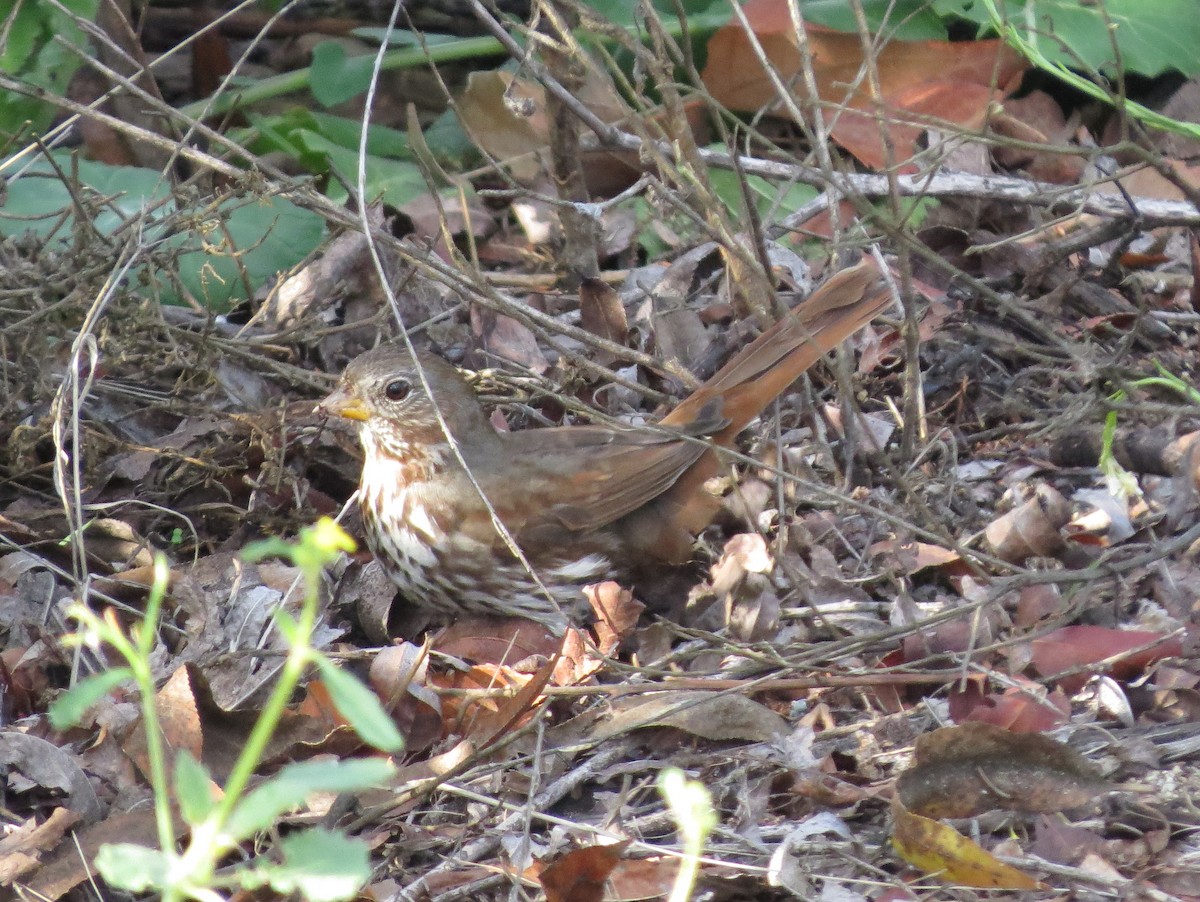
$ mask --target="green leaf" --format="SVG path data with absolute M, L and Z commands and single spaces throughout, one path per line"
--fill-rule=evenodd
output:
M 1200 21 L 1195 0 L 1109 0 L 1087 4 L 1077 0 L 996 0 L 1000 14 L 1051 62 L 1113 74 L 1118 68 L 1114 45 L 1119 49 L 1121 69 L 1152 77 L 1175 69 L 1190 77 L 1200 74 Z M 958 16 L 980 24 L 982 32 L 990 32 L 992 23 L 986 4 L 977 0 L 936 0 L 933 7 L 938 14 Z
M 182 817 L 191 826 L 196 826 L 206 818 L 217 805 L 212 793 L 212 779 L 208 770 L 185 749 L 180 749 L 175 758 L 174 767 L 174 789 Z
M 325 223 L 319 215 L 299 207 L 284 198 L 227 199 L 214 210 L 198 214 L 192 229 L 173 237 L 172 241 L 185 248 L 201 243 L 202 249 L 182 254 L 176 263 L 180 280 L 192 295 L 212 309 L 225 309 L 232 300 L 248 297 L 265 282 L 300 262 L 319 245 L 325 234 Z M 177 302 L 176 295 L 166 290 L 162 296 L 165 303 Z
M 169 196 L 170 187 L 158 172 L 135 167 L 109 165 L 70 157 L 68 152 L 54 152 L 53 157 L 58 167 L 70 177 L 77 174 L 78 184 L 74 187 L 86 196 L 107 198 L 104 206 L 92 219 L 92 225 L 100 234 L 109 235 L 132 219 L 148 215 L 155 221 L 162 219 L 174 209 L 170 203 L 162 204 Z M 7 237 L 31 232 L 44 241 L 70 236 L 75 207 L 71 191 L 48 160 L 39 158 L 10 181 L 0 211 L 0 235 Z
M 71 689 L 56 699 L 49 707 L 49 716 L 51 724 L 56 730 L 62 730 L 78 724 L 86 710 L 122 683 L 132 679 L 132 671 L 126 667 L 118 667 L 84 679 Z
M 452 109 L 448 109 L 424 130 L 424 138 L 426 145 L 430 148 L 435 160 L 448 169 L 458 171 L 464 170 L 475 164 L 481 157 L 478 148 L 466 133 L 458 116 Z
M 393 206 L 398 207 L 426 193 L 428 188 L 420 169 L 415 163 L 402 160 L 388 159 L 368 155 L 366 162 L 366 193 L 368 202 L 382 201 Z M 327 157 L 331 166 L 351 185 L 357 184 L 358 174 L 358 151 L 340 146 L 319 133 L 300 131 L 297 136 L 307 150 L 324 153 Z M 327 192 L 331 198 L 342 199 L 331 187 Z
M 252 125 L 248 128 L 234 129 L 228 134 L 231 141 L 260 156 L 272 153 L 282 153 L 300 160 L 312 173 L 324 172 L 324 167 L 317 171 L 302 155 L 303 149 L 294 139 L 293 132 L 298 125 L 310 126 L 312 115 L 309 110 L 295 109 L 282 114 L 263 116 L 247 110 L 245 114 Z
M 288 766 L 249 793 L 235 808 L 226 826 L 226 833 L 235 840 L 240 841 L 268 828 L 284 813 L 303 804 L 310 794 L 317 792 L 337 792 L 354 791 L 384 784 L 395 774 L 394 766 L 380 758 L 343 761 L 310 761 Z
M 351 154 L 358 154 L 362 124 L 359 120 L 299 108 L 271 116 L 248 114 L 253 127 L 240 130 L 230 137 L 257 155 L 282 152 L 297 160 L 310 172 L 316 175 L 326 175 L 332 166 L 329 149 L 331 144 Z M 394 160 L 412 160 L 406 133 L 396 129 L 373 125 L 368 128 L 366 147 L 369 155 Z M 386 172 L 387 162 L 378 159 L 369 166 L 369 172 Z M 343 178 L 352 179 L 355 172 L 340 171 Z M 348 163 L 357 156 L 347 156 L 344 162 Z
M 634 214 L 638 227 L 636 233 L 638 246 L 642 249 L 647 262 L 652 262 L 660 259 L 671 250 L 667 242 L 663 240 L 653 224 L 662 222 L 662 215 L 640 194 L 626 202 Z
M 111 886 L 135 892 L 144 892 L 151 889 L 163 889 L 167 884 L 171 867 L 168 857 L 158 850 L 127 843 L 101 845 L 95 859 L 95 864 L 100 873 Z
M 338 711 L 350 724 L 359 736 L 370 745 L 383 751 L 394 752 L 402 750 L 404 742 L 403 737 L 375 694 L 355 677 L 339 668 L 323 656 L 316 656 L 315 660 L 323 680 Z
M 943 20 L 929 6 L 928 0 L 864 0 L 862 7 L 868 26 L 873 35 L 884 31 L 890 38 L 907 41 L 928 40 L 946 40 L 948 36 Z M 856 32 L 858 27 L 852 5 L 842 0 L 801 0 L 800 9 L 804 20 L 842 32 Z
M 0 19 L 3 23 L 3 38 L 0 42 L 0 70 L 44 91 L 49 95 L 60 96 L 64 94 L 83 57 L 66 46 L 74 47 L 86 57 L 90 41 L 75 23 L 72 13 L 87 21 L 94 20 L 99 0 L 64 0 L 60 9 L 56 4 L 0 0 Z M 10 102 L 0 104 L 0 144 L 31 125 L 36 132 L 45 131 L 58 111 L 55 105 L 30 98 L 9 98 Z
M 814 198 L 819 192 L 815 187 L 803 184 L 781 185 L 773 181 L 752 175 L 746 177 L 747 187 L 760 215 L 771 216 L 773 211 L 786 211 L 795 210 Z M 730 170 L 713 170 L 709 175 L 714 190 L 734 214 L 740 216 L 744 212 L 739 174 Z
M 160 172 L 135 167 L 113 166 L 74 158 L 68 153 L 55 152 L 54 161 L 67 177 L 78 181 L 73 187 L 81 196 L 104 198 L 104 203 L 91 220 L 91 226 L 106 236 L 131 222 L 140 220 L 143 240 L 161 249 L 181 251 L 176 267 L 181 284 L 192 296 L 218 310 L 226 307 L 231 300 L 249 297 L 267 280 L 297 264 L 319 245 L 326 232 L 323 218 L 282 198 L 230 197 L 213 206 L 210 200 L 200 200 L 194 210 L 179 210 Z M 64 180 L 47 159 L 38 159 L 9 183 L 0 205 L 0 236 L 8 237 L 32 232 L 44 242 L 68 239 L 75 224 L 76 204 Z M 180 303 L 180 296 L 173 286 L 160 284 L 159 299 L 166 303 Z M 130 284 L 136 285 L 144 268 L 130 272 Z M 168 226 L 173 233 L 164 239 Z
M 361 120 L 347 118 L 319 112 L 309 112 L 309 117 L 313 124 L 309 131 L 315 131 L 342 147 L 357 152 L 360 146 Z M 366 148 L 369 155 L 381 157 L 411 159 L 407 135 L 401 130 L 379 125 L 372 125 L 368 128 Z
M 328 830 L 314 828 L 292 834 L 280 840 L 279 847 L 283 861 L 279 864 L 259 864 L 255 866 L 256 877 L 265 878 L 276 892 L 286 895 L 297 892 L 312 902 L 339 902 L 353 898 L 370 877 L 369 851 L 365 843 Z
M 728 17 L 728 0 L 653 0 L 652 5 L 666 22 L 673 21 L 680 9 L 688 18 L 718 10 Z M 635 24 L 641 0 L 589 0 L 588 7 L 618 25 L 626 28 Z
M 365 92 L 370 83 L 376 60 L 374 53 L 348 58 L 344 46 L 336 41 L 325 41 L 314 47 L 312 55 L 310 89 L 315 99 L 325 107 L 331 107 Z
M 463 40 L 458 35 L 429 32 L 423 32 L 419 34 L 408 30 L 388 30 L 382 27 L 367 26 L 353 29 L 350 33 L 356 37 L 375 44 L 386 39 L 391 47 L 408 47 L 431 46 L 442 44 L 447 44 Z

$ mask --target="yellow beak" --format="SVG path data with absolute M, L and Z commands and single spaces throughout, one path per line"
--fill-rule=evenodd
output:
M 359 398 L 342 387 L 338 387 L 317 405 L 316 412 L 327 415 L 335 415 L 351 420 L 362 422 L 368 421 L 369 413 Z

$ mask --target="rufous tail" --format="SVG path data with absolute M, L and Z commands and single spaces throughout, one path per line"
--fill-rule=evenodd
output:
M 863 327 L 890 305 L 893 296 L 888 282 L 874 258 L 866 257 L 859 264 L 839 272 L 823 284 L 805 301 L 755 339 L 661 421 L 662 426 L 685 427 L 701 416 L 718 412 L 729 423 L 710 436 L 717 446 L 731 446 L 735 437 L 777 397 L 819 359 Z M 716 502 L 703 489 L 703 483 L 718 472 L 718 455 L 709 450 L 680 477 L 674 485 L 636 515 L 636 531 L 646 540 L 655 544 L 664 559 L 683 559 L 690 553 L 691 537 L 711 522 Z

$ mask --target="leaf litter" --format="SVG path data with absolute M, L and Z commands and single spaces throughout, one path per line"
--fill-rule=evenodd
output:
M 740 473 L 713 481 L 727 503 L 660 620 L 625 586 L 594 587 L 595 624 L 557 637 L 531 623 L 462 623 L 426 634 L 376 581 L 361 551 L 328 574 L 317 645 L 365 675 L 407 737 L 406 757 L 393 787 L 288 816 L 318 818 L 371 840 L 379 898 L 399 890 L 441 898 L 506 896 L 514 884 L 561 899 L 661 898 L 677 865 L 676 829 L 653 785 L 662 767 L 675 764 L 710 788 L 722 824 L 706 850 L 699 885 L 714 898 L 862 898 L 863 881 L 926 882 L 1055 888 L 1093 898 L 1139 879 L 1168 895 L 1195 885 L 1196 697 L 1195 412 L 1165 389 L 1132 385 L 1161 366 L 1180 375 L 1196 371 L 1190 248 L 1179 228 L 1148 231 L 1091 214 L 1060 222 L 1002 198 L 940 204 L 909 237 L 930 253 L 914 264 L 925 410 L 917 454 L 900 457 L 905 344 L 886 320 L 855 341 L 857 371 L 822 364 L 743 438 Z M 359 459 L 353 432 L 315 417 L 311 407 L 346 359 L 393 332 L 388 301 L 370 272 L 365 238 L 347 231 L 260 296 L 242 323 L 118 294 L 98 321 L 89 315 L 111 269 L 111 246 L 85 234 L 69 258 L 12 237 L 0 247 L 4 360 L 0 398 L 0 599 L 5 722 L 1 756 L 12 820 L 1 847 L 4 878 L 51 898 L 71 898 L 88 877 L 87 859 L 104 841 L 155 840 L 147 806 L 143 725 L 121 686 L 70 732 L 52 731 L 44 708 L 73 675 L 110 664 L 98 651 L 65 649 L 65 604 L 86 590 L 90 603 L 134 619 L 145 597 L 150 552 L 168 553 L 172 591 L 153 657 L 166 736 L 223 775 L 282 658 L 270 611 L 295 603 L 296 575 L 281 564 L 244 564 L 239 549 L 337 511 L 354 489 Z M 623 423 L 651 422 L 754 333 L 721 248 L 663 215 L 652 230 L 679 252 L 666 263 L 638 261 L 635 229 L 614 230 L 604 277 L 572 292 L 555 281 L 552 204 L 512 219 L 493 200 L 416 216 L 408 242 L 380 243 L 407 324 L 479 373 L 476 386 L 508 429 L 605 417 Z M 982 176 L 998 167 L 1073 186 L 1088 177 L 1062 150 L 1083 128 L 1035 93 L 1014 102 L 1001 78 L 1003 119 L 991 131 L 1024 144 L 970 155 Z M 261 773 L 320 755 L 366 755 L 315 677 L 289 713 Z M 901 57 L 885 60 L 903 163 L 920 166 L 920 140 L 971 142 L 922 120 L 945 86 Z M 443 220 L 496 268 L 457 280 L 412 260 Z M 1121 425 L 1112 453 L 1138 480 L 1140 499 L 1115 499 L 1101 470 L 1103 417 L 1115 409 Z M 535 112 L 519 132 L 478 121 L 499 157 L 537 150 L 544 94 L 529 93 Z M 831 136 L 866 166 L 882 164 L 878 127 L 866 134 L 853 116 Z M 792 243 L 772 236 L 766 256 L 801 294 L 813 277 Z M 1121 183 L 1135 197 L 1180 197 L 1170 180 L 1135 173 Z M 974 127 L 987 104 L 964 97 L 947 118 Z M 966 851 L 944 819 L 970 818 L 980 846 Z M 858 70 L 857 43 L 823 35 Z M 372 224 L 402 231 L 391 211 L 373 208 Z M 497 284 L 523 301 L 494 310 Z M 169 271 L 171 258 L 142 247 L 144 260 Z M 666 361 L 649 368 L 610 345 Z M 548 320 L 566 331 L 550 342 L 538 330 Z M 545 188 L 535 159 L 526 188 Z M 945 743 L 929 763 L 930 736 Z

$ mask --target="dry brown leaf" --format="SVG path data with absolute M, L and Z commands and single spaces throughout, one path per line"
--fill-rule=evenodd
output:
M 1182 655 L 1182 644 L 1179 638 L 1149 631 L 1121 630 L 1092 625 L 1075 625 L 1062 628 L 1033 640 L 1033 667 L 1041 677 L 1052 679 L 1055 675 L 1109 661 L 1104 667 L 1070 675 L 1057 681 L 1064 691 L 1073 693 L 1083 686 L 1093 673 L 1101 673 L 1120 679 L 1129 679 L 1141 674 L 1152 662 Z
M 38 737 L 13 730 L 0 732 L 0 770 L 11 804 L 14 796 L 27 792 L 38 793 L 49 792 L 64 798 L 66 807 L 80 815 L 86 823 L 97 821 L 103 815 L 103 809 L 94 789 L 75 757 L 66 750 Z
M 757 533 L 747 533 L 734 536 L 726 543 L 722 555 L 712 568 L 712 590 L 724 604 L 726 624 L 734 637 L 742 641 L 761 641 L 775 636 L 778 631 L 782 604 L 769 577 L 775 566 L 763 536 Z
M 514 318 L 489 310 L 473 304 L 470 309 L 470 319 L 472 331 L 480 346 L 489 355 L 512 362 L 535 373 L 543 373 L 549 368 L 549 364 L 542 352 L 532 331 Z
M 477 737 L 483 735 L 475 729 L 477 723 L 495 723 L 506 703 L 504 695 L 493 690 L 507 690 L 516 694 L 532 680 L 529 674 L 519 672 L 508 666 L 491 664 L 476 664 L 466 671 L 456 670 L 443 674 L 431 674 L 430 684 L 442 690 L 470 691 L 470 695 L 442 694 L 443 735 L 454 734 Z
M 546 893 L 546 902 L 601 902 L 605 897 L 605 884 L 631 841 L 625 840 L 617 843 L 573 849 L 546 866 L 537 877 Z
M 203 681 L 216 706 L 227 712 L 253 706 L 253 697 L 271 683 L 282 662 L 287 641 L 271 625 L 271 614 L 286 596 L 293 605 L 297 599 L 298 571 L 280 562 L 270 562 L 263 568 L 243 562 L 236 552 L 222 552 L 198 560 L 193 567 L 178 572 L 173 599 L 187 614 L 186 630 L 189 638 L 179 657 L 181 662 L 195 665 L 192 682 Z M 340 633 L 323 623 L 313 634 L 312 640 L 316 648 L 326 648 Z M 264 650 L 282 653 L 263 657 L 253 653 Z M 287 597 L 282 587 L 293 590 Z
M 542 624 L 524 618 L 472 617 L 457 620 L 438 634 L 432 644 L 432 650 L 456 658 L 471 662 L 514 665 L 528 658 L 548 657 L 556 653 L 561 645 L 561 640 Z
M 632 635 L 645 608 L 644 604 L 636 600 L 631 592 L 612 580 L 585 587 L 584 593 L 596 617 L 593 629 L 597 639 L 597 647 L 603 655 L 613 655 L 622 643 Z
M 936 818 L 969 818 L 994 809 L 1047 813 L 1084 804 L 1109 788 L 1094 767 L 1071 748 L 1039 734 L 1016 734 L 990 724 L 968 723 L 958 726 L 943 728 L 917 738 L 913 766 L 899 776 L 895 790 L 906 808 L 921 815 Z
M 1074 123 L 1068 123 L 1058 102 L 1044 91 L 1036 90 L 1019 98 L 1009 98 L 1004 101 L 1003 113 L 988 121 L 991 130 L 996 136 L 1012 138 L 1023 144 L 1044 144 L 1051 148 L 1065 148 L 1070 146 Z M 1068 153 L 1053 153 L 1000 142 L 993 151 L 998 165 L 1008 170 L 1022 169 L 1032 180 L 1062 184 L 1077 184 L 1086 165 L 1081 157 Z
M 679 867 L 679 859 L 672 857 L 657 857 L 642 859 L 620 859 L 608 878 L 609 893 L 605 902 L 639 902 L 666 898 L 673 886 Z
M 787 722 L 768 708 L 742 695 L 702 691 L 666 691 L 646 696 L 613 699 L 606 717 L 597 723 L 592 732 L 593 739 L 598 740 L 622 734 L 628 731 L 650 727 L 670 727 L 710 740 L 768 741 L 787 732 Z
M 1104 839 L 1091 831 L 1066 823 L 1060 818 L 1050 815 L 1040 815 L 1036 821 L 1035 838 L 1029 849 L 1030 853 L 1051 862 L 1073 866 L 1078 864 L 1086 855 L 1104 850 Z
M 882 170 L 888 161 L 880 124 L 874 119 L 880 105 L 890 119 L 886 127 L 897 165 L 912 157 L 928 125 L 915 123 L 924 116 L 973 130 L 983 125 L 992 104 L 1014 88 L 1026 63 L 999 41 L 890 41 L 873 50 L 882 97 L 879 105 L 870 95 L 866 80 L 859 77 L 865 55 L 860 37 L 808 24 L 806 28 L 819 98 L 830 106 L 822 109 L 835 140 L 867 165 Z M 764 70 L 741 25 L 735 20 L 718 31 L 710 42 L 703 80 L 715 100 L 731 109 L 750 112 L 765 108 L 781 113 L 774 83 Z M 801 60 L 787 3 L 776 0 L 751 0 L 742 8 L 767 58 L 792 90 L 802 95 Z
M 544 88 L 534 82 L 514 77 L 511 73 L 496 71 L 478 71 L 470 74 L 466 88 L 458 99 L 459 118 L 475 143 L 495 159 L 508 162 L 513 176 L 523 183 L 534 182 L 543 167 L 535 154 L 546 146 L 549 127 L 545 106 Z
M 95 874 L 93 861 L 101 845 L 118 842 L 157 847 L 159 839 L 153 806 L 145 805 L 124 813 L 114 815 L 75 832 L 75 842 L 62 843 L 46 857 L 44 867 L 23 884 L 36 899 L 57 900 Z M 176 820 L 176 838 L 181 837 L 187 829 L 181 820 Z
M 625 309 L 616 290 L 601 279 L 585 277 L 580 286 L 580 326 L 600 338 L 622 345 L 627 341 L 629 328 Z M 594 359 L 602 365 L 609 366 L 615 359 L 611 353 L 597 352 Z
M 429 660 L 427 648 L 409 643 L 401 643 L 380 650 L 372 660 L 368 673 L 368 682 L 381 700 L 384 707 L 392 716 L 405 739 L 406 751 L 410 754 L 424 750 L 441 738 L 443 714 L 440 696 L 427 684 Z
M 586 681 L 603 668 L 605 661 L 604 656 L 596 654 L 596 649 L 579 628 L 571 626 L 567 628 L 563 638 L 562 650 L 552 680 L 553 684 L 559 686 L 577 685 Z
M 192 672 L 190 667 L 184 666 L 177 669 L 156 694 L 155 703 L 163 737 L 171 749 L 185 749 L 198 761 L 203 760 L 204 743 L 200 716 L 192 686 Z M 144 724 L 140 722 L 124 744 L 125 751 L 138 766 L 144 776 L 150 776 L 150 764 L 147 754 Z
M 1014 620 L 1016 626 L 1026 629 L 1061 612 L 1063 605 L 1061 591 L 1056 584 L 1038 584 L 1024 587 L 1019 591 Z
M 875 543 L 868 548 L 868 554 L 874 556 L 888 556 L 890 568 L 901 574 L 909 576 L 928 568 L 940 568 L 960 562 L 962 558 L 957 552 L 927 543 L 889 539 Z
M 985 538 L 995 554 L 1006 561 L 1019 562 L 1033 556 L 1053 556 L 1062 550 L 1065 543 L 1060 531 L 1068 522 L 1070 515 L 1069 504 L 1061 494 L 1047 484 L 1039 484 L 1031 498 L 995 520 L 985 528 Z
M 976 682 L 969 682 L 965 688 L 952 690 L 948 699 L 951 716 L 957 723 L 980 722 L 997 726 L 1014 733 L 1041 733 L 1060 727 L 1069 721 L 1071 709 L 1070 699 L 1060 690 L 1054 690 L 1047 694 L 1040 684 L 1014 677 L 1021 685 L 1007 689 L 1003 692 L 984 694 Z
M 471 72 L 466 89 L 459 97 L 457 109 L 460 120 L 474 142 L 494 158 L 505 163 L 516 180 L 529 186 L 545 175 L 539 153 L 549 145 L 550 125 L 544 88 L 535 81 L 501 71 Z M 585 171 L 589 187 L 595 195 L 605 196 L 610 188 L 626 185 L 632 181 L 628 162 L 620 155 L 604 152 L 585 154 Z M 574 94 L 580 102 L 605 122 L 615 122 L 626 115 L 627 108 L 610 83 L 589 70 L 582 85 Z
M 10 826 L 0 841 L 0 886 L 10 886 L 17 880 L 31 873 L 39 867 L 43 853 L 57 847 L 67 830 L 75 826 L 81 819 L 79 814 L 60 807 L 53 810 L 43 823 L 31 817 L 23 823 Z
M 995 629 L 991 618 L 987 616 L 978 617 L 969 615 L 937 624 L 930 628 L 922 629 L 919 633 L 905 637 L 902 641 L 904 662 L 924 661 L 933 656 L 964 653 L 971 649 L 989 645 L 994 641 Z
M 474 718 L 465 734 L 465 738 L 474 742 L 477 747 L 485 749 L 529 717 L 542 700 L 542 693 L 548 684 L 555 670 L 558 655 L 546 661 L 511 698 L 504 701 L 493 711 L 483 711 Z
M 1144 166 L 1116 180 L 1107 180 L 1095 185 L 1094 190 L 1098 193 L 1108 195 L 1122 195 L 1122 189 L 1131 196 L 1137 198 L 1141 197 L 1165 200 L 1186 200 L 1187 196 L 1181 188 L 1155 168 L 1148 166 Z M 1176 179 L 1194 190 L 1200 189 L 1200 164 L 1188 164 L 1180 161 L 1158 160 L 1160 164 L 1171 171 Z

